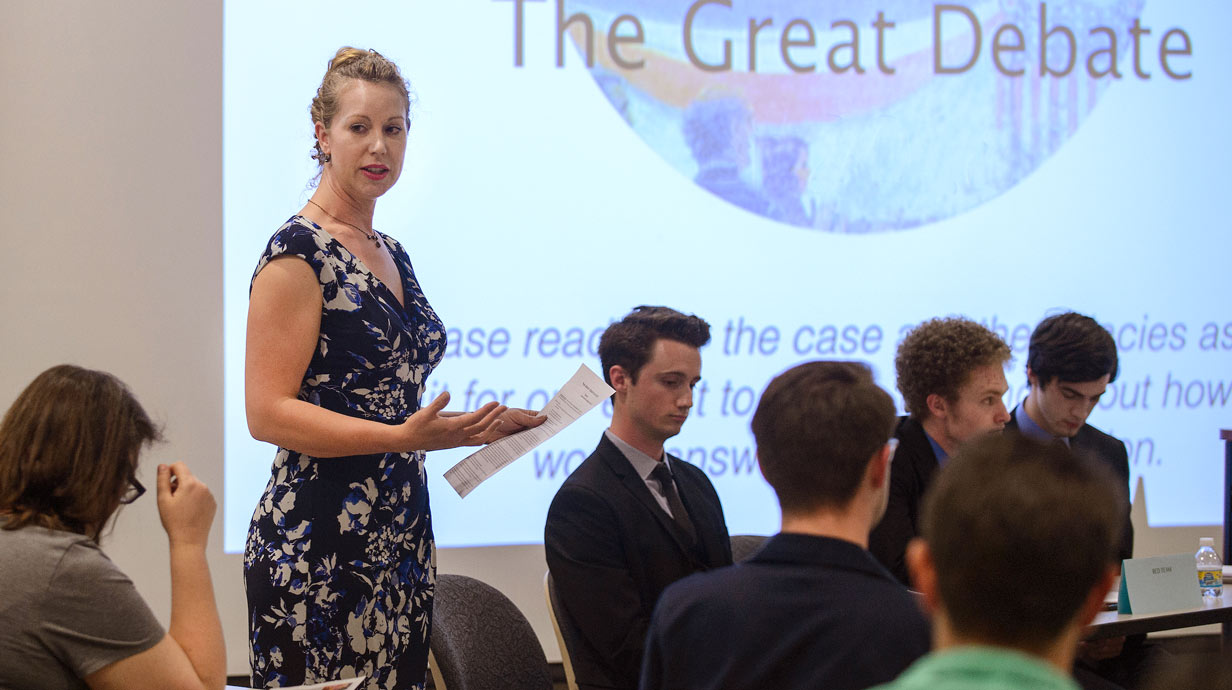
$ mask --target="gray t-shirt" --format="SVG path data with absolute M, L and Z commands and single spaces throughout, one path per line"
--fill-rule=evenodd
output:
M 0 690 L 50 690 L 87 688 L 82 678 L 112 663 L 151 648 L 164 637 L 164 630 L 131 582 L 89 538 L 73 533 L 31 526 L 15 530 L 0 530 Z

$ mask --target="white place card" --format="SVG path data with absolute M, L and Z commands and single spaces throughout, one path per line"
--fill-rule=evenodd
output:
M 1118 613 L 1147 614 L 1198 608 L 1203 605 L 1197 583 L 1195 562 L 1193 554 L 1176 554 L 1172 555 L 1124 560 L 1122 564 L 1121 585 L 1118 600 Z

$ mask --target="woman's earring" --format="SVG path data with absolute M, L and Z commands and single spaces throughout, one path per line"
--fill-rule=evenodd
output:
M 330 153 L 325 153 L 317 150 L 311 154 L 312 158 L 322 164 L 329 163 L 331 159 Z

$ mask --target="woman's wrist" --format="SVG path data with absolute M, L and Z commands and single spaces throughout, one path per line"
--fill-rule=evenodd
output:
M 206 550 L 208 542 L 208 535 L 205 540 L 200 541 L 190 538 L 169 538 L 169 551 L 173 557 L 180 556 L 194 556 L 198 554 L 204 554 Z
M 382 431 L 381 440 L 381 446 L 395 452 L 407 452 L 415 450 L 416 434 L 412 433 L 409 418 L 400 423 L 384 425 L 386 428 Z

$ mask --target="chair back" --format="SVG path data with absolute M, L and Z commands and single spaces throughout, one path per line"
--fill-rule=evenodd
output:
M 498 590 L 474 578 L 455 574 L 439 574 L 436 583 L 430 644 L 430 665 L 437 690 L 552 690 L 552 682 L 543 650 L 530 624 L 516 606 Z
M 548 609 L 560 651 L 568 690 L 578 690 L 576 679 L 572 663 L 571 650 L 576 648 L 580 635 L 579 631 L 569 615 L 560 604 L 557 591 L 550 570 L 545 573 L 544 580 L 545 597 L 547 602 Z
M 769 538 L 761 535 L 753 535 L 732 535 L 730 538 L 733 561 L 738 562 L 745 560 L 754 554 L 764 543 Z

